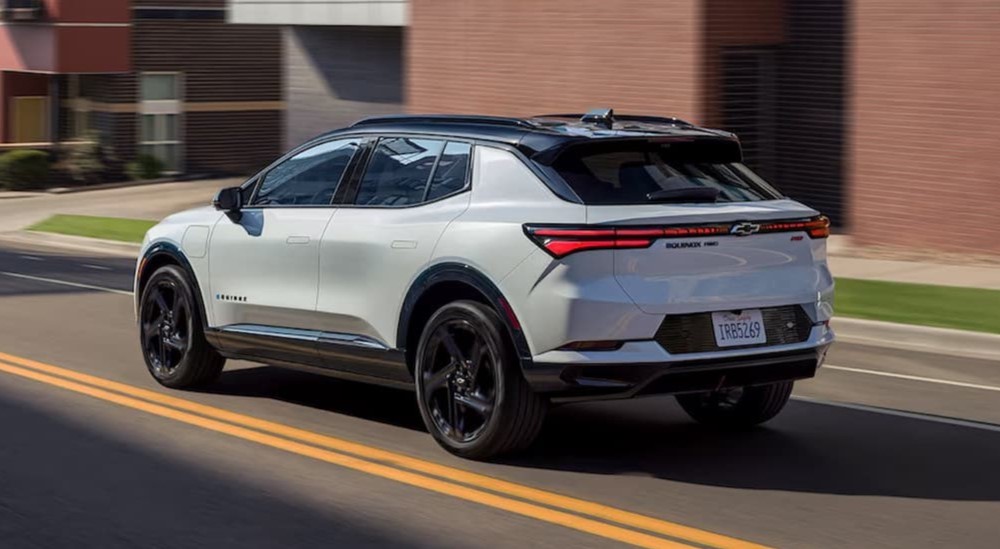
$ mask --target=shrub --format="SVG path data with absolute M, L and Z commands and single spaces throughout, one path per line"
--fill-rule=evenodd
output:
M 126 172 L 130 178 L 136 180 L 155 179 L 160 177 L 165 167 L 163 162 L 159 159 L 153 156 L 147 155 L 140 155 L 135 161 L 129 162 L 126 166 Z
M 44 186 L 50 173 L 50 160 L 48 152 L 33 150 L 14 150 L 0 156 L 0 187 L 15 190 L 35 189 Z
M 94 134 L 89 134 L 85 141 L 68 147 L 64 160 L 61 164 L 66 172 L 76 181 L 80 183 L 93 183 L 105 173 L 106 167 L 103 161 L 104 154 L 98 136 Z

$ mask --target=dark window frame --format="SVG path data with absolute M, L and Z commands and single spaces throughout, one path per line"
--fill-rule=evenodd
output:
M 454 138 L 446 135 L 426 134 L 393 133 L 380 135 L 375 139 L 370 140 L 364 155 L 349 183 L 350 186 L 338 202 L 334 199 L 338 207 L 364 209 L 405 209 L 419 207 L 439 202 L 470 191 L 472 187 L 473 164 L 477 143 L 474 139 Z M 437 140 L 443 142 L 441 152 L 435 160 L 434 166 L 428 177 L 423 200 L 415 203 L 399 205 L 372 205 L 355 203 L 360 190 L 360 185 L 370 166 L 374 152 L 383 139 L 405 138 Z M 448 144 L 453 143 L 464 143 L 470 145 L 464 184 L 461 189 L 431 200 L 426 200 L 427 194 L 434 177 L 441 157 Z
M 309 142 L 294 149 L 281 157 L 242 185 L 241 188 L 253 187 L 248 201 L 242 209 L 295 208 L 328 208 L 335 207 L 338 194 L 345 184 L 349 183 L 358 163 L 360 158 L 371 140 L 361 136 L 351 135 L 331 136 L 331 138 L 316 142 Z M 324 204 L 255 204 L 261 186 L 265 178 L 276 168 L 302 153 L 315 148 L 337 141 L 353 141 L 357 141 L 357 149 L 348 163 L 336 184 L 330 201 Z

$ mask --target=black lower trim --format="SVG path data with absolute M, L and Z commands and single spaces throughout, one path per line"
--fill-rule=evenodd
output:
M 535 363 L 524 373 L 532 388 L 557 400 L 578 400 L 624 398 L 652 394 L 700 392 L 729 387 L 758 385 L 813 377 L 824 357 L 827 347 L 823 346 L 811 350 L 744 356 L 735 358 L 664 363 L 584 364 Z
M 300 367 L 316 372 L 397 386 L 412 386 L 412 378 L 406 365 L 404 354 L 399 350 L 389 348 L 372 339 L 361 335 L 250 325 L 235 325 L 211 329 L 206 332 L 209 342 L 226 357 L 290 367 Z

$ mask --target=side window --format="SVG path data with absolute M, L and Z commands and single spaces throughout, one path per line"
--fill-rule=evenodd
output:
M 340 181 L 348 165 L 359 147 L 358 139 L 344 139 L 325 143 L 303 151 L 274 167 L 264 176 L 254 202 L 255 205 L 320 205 L 329 204 Z
M 355 203 L 361 205 L 390 206 L 400 206 L 418 203 L 422 201 L 435 164 L 444 146 L 444 141 L 423 139 L 398 137 L 400 138 L 384 138 L 379 141 L 360 184 Z
M 449 142 L 445 147 L 434 173 L 427 196 L 427 200 L 433 200 L 460 191 L 466 186 L 469 167 L 469 160 L 471 152 L 471 145 L 467 143 Z

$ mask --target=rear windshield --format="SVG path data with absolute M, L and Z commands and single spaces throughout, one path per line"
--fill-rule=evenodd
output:
M 778 199 L 782 194 L 740 162 L 738 145 L 731 142 L 709 142 L 653 143 L 640 141 L 636 142 L 597 143 L 574 146 L 561 153 L 548 167 L 550 174 L 563 179 L 586 204 L 602 205 L 647 204 L 665 201 L 663 196 L 670 196 L 669 203 L 704 201 L 705 188 L 718 190 L 717 202 L 743 202 Z M 702 199 L 684 198 L 689 195 Z

